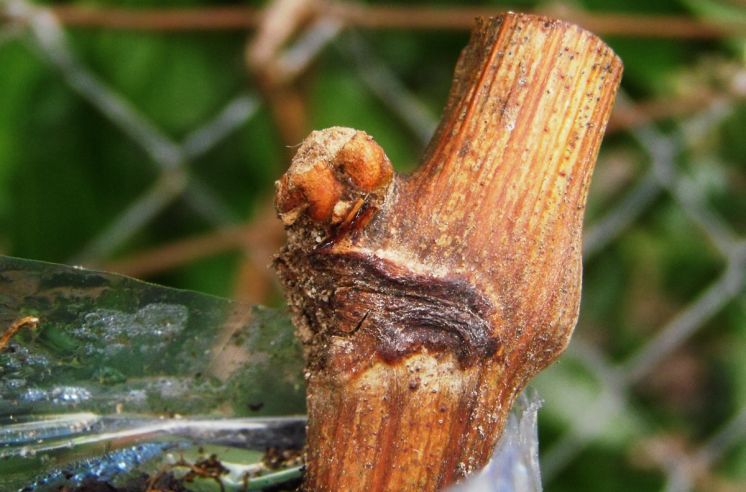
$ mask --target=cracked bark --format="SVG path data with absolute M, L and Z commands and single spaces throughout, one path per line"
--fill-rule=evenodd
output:
M 621 61 L 600 39 L 576 26 L 544 17 L 509 13 L 495 19 L 480 19 L 458 62 L 444 116 L 418 170 L 411 176 L 396 175 L 382 149 L 365 132 L 338 127 L 312 133 L 301 145 L 287 173 L 277 182 L 276 206 L 287 230 L 287 243 L 275 262 L 305 350 L 308 390 L 307 490 L 423 491 L 440 489 L 485 465 L 500 434 L 512 402 L 531 377 L 554 360 L 565 349 L 579 313 L 582 217 L 592 170 L 621 75 Z

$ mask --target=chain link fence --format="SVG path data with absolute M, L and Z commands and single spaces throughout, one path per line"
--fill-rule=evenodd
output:
M 603 277 L 604 255 L 633 241 L 629 231 L 663 206 L 686 224 L 682 226 L 696 236 L 720 266 L 713 279 L 696 286 L 694 295 L 666 312 L 662 322 L 638 336 L 641 342 L 621 346 L 598 335 L 612 336 L 603 324 L 586 322 L 587 300 L 576 336 L 564 359 L 537 380 L 537 386 L 546 399 L 543 414 L 553 422 L 542 445 L 543 478 L 548 490 L 575 490 L 569 469 L 586 470 L 595 466 L 594 454 L 605 452 L 650 476 L 651 490 L 746 490 L 746 397 L 731 397 L 733 403 L 703 432 L 687 432 L 698 425 L 670 424 L 656 416 L 659 392 L 644 389 L 661 384 L 665 393 L 688 377 L 686 370 L 674 374 L 674 383 L 654 383 L 669 367 L 686 363 L 686 354 L 697 350 L 697 344 L 729 344 L 732 339 L 746 339 L 744 285 L 746 274 L 746 241 L 743 217 L 735 222 L 714 205 L 701 178 L 682 163 L 713 155 L 713 134 L 738 111 L 743 112 L 746 89 L 746 67 L 737 63 L 726 78 L 726 87 L 688 109 L 672 102 L 660 116 L 622 89 L 610 130 L 619 142 L 603 149 L 598 168 L 601 189 L 592 191 L 590 209 L 597 209 L 586 226 L 584 252 L 589 274 Z M 307 130 L 309 117 L 299 123 L 287 106 L 298 95 L 292 85 L 323 54 L 333 52 L 402 127 L 424 147 L 437 123 L 436 113 L 413 92 L 368 40 L 381 32 L 365 35 L 359 30 L 347 30 L 338 10 L 327 16 L 309 12 L 303 2 L 274 2 L 263 17 L 251 10 L 237 25 L 256 24 L 256 35 L 249 35 L 247 62 L 255 73 L 254 85 L 226 101 L 221 110 L 176 141 L 75 55 L 65 23 L 95 23 L 95 17 L 75 17 L 72 10 L 57 10 L 19 0 L 1 2 L 0 52 L 9 43 L 21 42 L 73 91 L 118 129 L 123 140 L 142 149 L 155 174 L 149 186 L 82 246 L 69 263 L 107 266 L 127 273 L 144 275 L 228 250 L 243 250 L 255 270 L 261 269 L 278 241 L 260 212 L 246 222 L 194 170 L 195 161 L 220 145 L 255 118 L 272 118 L 288 145 L 298 142 L 298 127 Z M 166 244 L 150 245 L 123 261 L 114 255 L 179 199 L 214 231 Z M 603 179 L 609 180 L 619 153 L 636 167 L 621 190 L 604 203 Z M 740 34 L 733 26 L 706 24 L 700 31 L 695 22 L 671 36 L 714 37 Z M 200 17 L 165 22 L 157 17 L 148 29 L 189 29 Z M 734 168 L 735 189 L 743 194 L 744 161 Z M 724 310 L 730 312 L 729 336 L 719 332 Z M 120 28 L 139 21 L 120 17 L 120 24 L 100 22 L 106 28 Z M 735 357 L 738 351 L 722 350 L 706 360 Z M 745 368 L 746 355 L 740 361 L 722 362 Z M 262 275 L 251 277 L 251 282 L 269 282 Z M 600 19 L 585 13 L 591 27 Z M 463 25 L 439 26 L 433 21 L 433 27 L 463 29 Z M 214 28 L 238 28 L 226 21 Z M 97 12 L 98 19 L 113 19 L 102 11 Z M 648 296 L 644 282 L 638 297 Z M 599 286 L 591 279 L 586 289 Z M 609 490 L 625 490 L 622 483 Z M 592 490 L 606 490 L 600 483 Z M 414 32 L 409 42 L 418 42 Z

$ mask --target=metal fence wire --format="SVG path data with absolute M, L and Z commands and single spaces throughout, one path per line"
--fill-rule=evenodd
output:
M 308 13 L 308 3 L 293 1 L 274 2 L 262 12 L 246 10 L 245 17 L 217 16 L 164 16 L 126 17 L 119 10 L 106 16 L 106 9 L 84 15 L 73 8 L 52 8 L 17 0 L 0 1 L 0 46 L 20 40 L 33 48 L 29 51 L 48 65 L 49 70 L 120 130 L 122 139 L 143 149 L 156 173 L 150 187 L 128 205 L 69 261 L 76 264 L 120 265 L 126 273 L 144 273 L 129 263 L 115 262 L 112 255 L 179 198 L 219 233 L 159 246 L 139 257 L 155 253 L 172 261 L 187 261 L 232 248 L 253 247 L 244 230 L 253 226 L 243 224 L 219 194 L 193 173 L 193 163 L 257 117 L 264 106 L 274 117 L 288 143 L 298 134 L 282 107 L 294 96 L 287 87 L 323 53 L 330 50 L 347 62 L 352 77 L 357 77 L 390 114 L 424 144 L 431 136 L 438 117 L 412 92 L 359 30 L 343 28 L 356 23 L 363 29 L 387 21 L 383 13 L 368 19 L 340 3 L 326 13 Z M 592 449 L 611 449 L 622 459 L 649 470 L 659 478 L 655 486 L 671 492 L 693 490 L 746 490 L 746 410 L 745 399 L 707 435 L 681 436 L 656 423 L 637 388 L 669 364 L 706 329 L 715 338 L 718 327 L 711 322 L 728 306 L 745 316 L 746 238 L 741 230 L 712 205 L 700 179 L 680 165 L 681 156 L 695 153 L 721 124 L 742 108 L 746 89 L 746 67 L 735 65 L 725 89 L 699 102 L 694 108 L 667 107 L 677 124 L 661 125 L 646 107 L 622 89 L 611 128 L 626 134 L 641 171 L 617 199 L 585 227 L 584 250 L 586 264 L 598 260 L 625 239 L 625 234 L 663 201 L 672 205 L 722 263 L 720 274 L 659 326 L 646 332 L 644 343 L 627 351 L 609 350 L 597 334 L 604 326 L 584 327 L 584 317 L 566 356 L 535 383 L 547 401 L 542 413 L 555 422 L 556 436 L 550 436 L 542 447 L 543 479 L 548 490 L 558 487 L 568 467 L 594 466 Z M 84 63 L 69 43 L 67 30 L 77 25 L 98 25 L 103 28 L 198 29 L 212 19 L 215 29 L 257 28 L 249 33 L 248 63 L 255 72 L 255 87 L 237 93 L 219 112 L 176 142 Z M 733 26 L 681 22 L 673 23 L 647 35 L 661 35 L 702 37 L 739 34 Z M 613 34 L 611 20 L 574 10 L 588 25 Z M 463 29 L 461 17 L 444 18 L 436 15 L 430 24 L 441 29 Z M 585 384 L 580 385 L 565 377 L 571 367 L 584 374 Z M 603 148 L 598 170 L 614 165 L 614 157 Z M 408 19 L 420 29 L 427 19 Z M 285 32 L 270 24 L 284 20 Z M 398 17 L 392 11 L 387 20 L 396 25 Z M 646 27 L 633 23 L 632 35 Z M 740 337 L 746 337 L 746 327 L 740 326 Z M 741 370 L 746 366 L 746 356 L 742 355 Z M 211 238 L 218 246 L 206 246 Z M 467 17 L 475 10 L 464 9 Z

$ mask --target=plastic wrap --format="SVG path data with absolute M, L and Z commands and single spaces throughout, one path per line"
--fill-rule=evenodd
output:
M 170 475 L 179 478 L 200 466 L 215 465 L 219 479 L 197 476 L 189 483 L 197 490 L 260 490 L 266 486 L 297 483 L 303 468 L 289 451 L 302 449 L 305 435 L 303 360 L 286 312 L 259 307 L 243 306 L 225 299 L 152 285 L 125 277 L 47 263 L 0 257 L 0 333 L 24 317 L 39 319 L 9 334 L 0 346 L 0 490 L 57 490 L 97 481 L 115 487 L 132 486 L 133 480 Z M 536 431 L 537 398 L 520 397 L 489 466 L 455 491 L 540 491 Z M 268 460 L 268 450 L 285 459 Z

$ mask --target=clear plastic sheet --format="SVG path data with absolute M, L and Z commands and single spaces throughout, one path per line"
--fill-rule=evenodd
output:
M 0 349 L 0 491 L 28 488 L 57 490 L 60 485 L 77 486 L 88 476 L 123 483 L 139 472 L 151 473 L 206 445 L 220 446 L 220 452 L 238 455 L 247 471 L 260 460 L 266 448 L 301 448 L 304 440 L 305 391 L 302 374 L 302 355 L 285 312 L 238 305 L 226 299 L 161 287 L 119 276 L 40 262 L 0 257 L 0 332 L 26 316 L 38 318 L 38 325 L 22 326 Z
M 491 460 L 482 470 L 461 484 L 451 488 L 450 492 L 542 492 L 539 461 L 537 420 L 541 402 L 536 392 L 530 389 L 519 396 L 512 408 L 502 436 L 497 444 Z
M 267 466 L 266 450 L 302 449 L 305 434 L 303 367 L 302 356 L 286 312 L 259 307 L 243 306 L 225 299 L 153 285 L 126 277 L 42 262 L 0 257 L 0 341 L 10 326 L 27 316 L 39 321 L 22 326 L 0 344 L 0 490 L 58 490 L 61 486 L 76 487 L 93 478 L 118 487 L 133 483 L 138 477 L 172 473 L 178 477 L 188 473 L 190 464 L 207 463 L 213 454 L 220 461 L 220 480 L 197 476 L 192 483 L 196 490 L 254 490 L 298 480 L 302 472 L 298 460 Z M 531 492 L 540 490 L 536 434 L 537 399 L 520 398 L 489 466 L 455 491 Z

